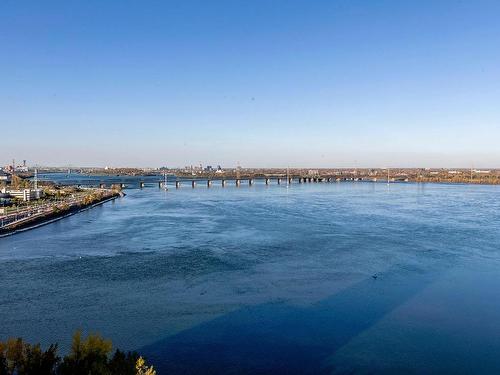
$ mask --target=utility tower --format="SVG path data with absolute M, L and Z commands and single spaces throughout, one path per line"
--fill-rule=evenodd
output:
M 239 179 L 241 178 L 241 168 L 240 163 L 238 160 L 236 171 L 236 178 Z

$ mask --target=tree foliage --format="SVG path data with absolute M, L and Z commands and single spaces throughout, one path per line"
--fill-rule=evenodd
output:
M 56 369 L 60 359 L 57 355 L 57 345 L 52 345 L 45 351 L 42 350 L 40 344 L 33 345 L 26 343 L 20 338 L 16 339 L 10 339 L 4 343 L 0 342 L 0 374 L 5 375 L 9 374 L 26 375 L 32 374 L 49 375 L 56 374 Z
M 15 189 L 21 189 L 28 188 L 30 187 L 30 183 L 29 180 L 24 179 L 16 175 L 12 175 L 11 180 L 11 186 Z
M 85 195 L 85 196 L 82 201 L 84 205 L 89 205 L 97 202 L 101 200 L 104 196 L 105 195 L 101 192 L 96 191 L 92 191 Z
M 152 366 L 148 367 L 143 359 L 135 352 L 124 352 L 117 349 L 112 356 L 112 342 L 103 338 L 98 334 L 91 334 L 82 339 L 81 331 L 76 331 L 73 338 L 70 352 L 61 359 L 57 354 L 57 345 L 50 345 L 48 349 L 44 351 L 39 344 L 34 345 L 24 342 L 21 338 L 9 339 L 5 342 L 0 342 L 0 375 L 157 375 Z
M 136 367 L 137 375 L 156 375 L 156 371 L 153 368 L 153 366 L 149 367 L 146 365 L 145 360 L 141 357 L 140 356 L 136 362 Z

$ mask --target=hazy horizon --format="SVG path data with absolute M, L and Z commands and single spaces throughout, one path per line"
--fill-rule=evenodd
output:
M 238 166 L 245 169 L 283 169 L 287 168 L 296 169 L 382 169 L 390 168 L 397 169 L 458 169 L 471 169 L 483 170 L 488 169 L 495 170 L 500 169 L 499 166 L 484 164 L 472 164 L 466 165 L 446 164 L 440 165 L 430 164 L 412 165 L 392 163 L 384 164 L 364 164 L 344 162 L 339 162 L 328 164 L 274 164 L 271 162 L 266 165 L 254 165 L 250 164 L 246 165 L 241 163 L 235 164 L 223 164 L 216 162 L 207 162 L 201 161 L 190 163 L 183 163 L 176 165 L 168 165 L 164 163 L 148 164 L 139 164 L 135 163 L 125 164 L 121 163 L 101 165 L 94 164 L 76 163 L 31 163 L 26 159 L 27 166 L 32 167 L 63 168 L 94 168 L 98 169 L 109 168 L 115 169 L 126 168 L 149 169 L 161 168 L 166 167 L 170 169 L 182 169 L 186 167 L 198 167 L 201 163 L 202 167 L 211 166 L 215 168 L 220 165 L 224 169 L 236 169 Z M 12 165 L 12 159 L 0 165 L 0 167 L 3 167 Z M 23 160 L 15 159 L 16 165 L 22 165 Z
M 26 159 L 30 165 L 81 166 L 179 167 L 194 164 L 253 167 L 361 167 L 500 168 L 500 108 L 500 48 L 499 2 L 487 0 L 472 1 L 353 1 L 257 0 L 252 2 L 228 0 L 209 2 L 197 0 L 155 2 L 33 1 L 6 1 L 0 4 L 0 42 L 2 84 L 0 88 L 1 166 Z

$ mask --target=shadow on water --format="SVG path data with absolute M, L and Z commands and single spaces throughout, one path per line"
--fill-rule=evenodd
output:
M 376 279 L 371 277 L 309 307 L 305 308 L 276 303 L 244 308 L 227 314 L 140 349 L 162 374 L 322 374 L 335 372 L 335 367 L 328 363 L 328 358 L 352 339 L 375 324 L 386 315 L 416 294 L 434 280 L 438 273 L 424 273 L 417 270 L 404 270 L 400 269 L 379 275 Z

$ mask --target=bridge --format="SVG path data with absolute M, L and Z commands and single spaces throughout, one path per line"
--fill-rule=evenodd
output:
M 267 185 L 276 184 L 276 185 L 287 184 L 326 183 L 348 181 L 354 181 L 387 182 L 387 179 L 381 180 L 381 179 L 365 177 L 349 177 L 337 175 L 325 176 L 288 176 L 271 176 L 263 177 L 247 176 L 207 177 L 181 177 L 171 176 L 166 180 L 160 176 L 136 177 L 129 176 L 104 178 L 100 177 L 92 178 L 87 178 L 83 180 L 66 180 L 59 183 L 62 185 L 68 185 L 84 187 L 96 187 L 103 188 L 118 187 L 122 189 L 131 188 L 136 188 L 157 187 L 161 189 L 168 187 L 174 187 L 178 189 L 185 186 L 193 188 L 204 185 L 209 188 L 214 185 L 225 187 L 229 185 L 239 187 L 243 185 L 253 186 L 256 182 Z M 408 178 L 391 178 L 389 182 L 407 182 Z

